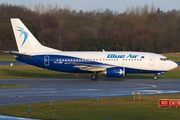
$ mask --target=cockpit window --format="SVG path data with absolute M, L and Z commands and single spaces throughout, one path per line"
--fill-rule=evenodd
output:
M 170 60 L 168 58 L 160 58 L 161 62 L 162 61 Z

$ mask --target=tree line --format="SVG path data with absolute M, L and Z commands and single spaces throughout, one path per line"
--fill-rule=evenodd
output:
M 70 7 L 61 8 L 56 5 L 55 6 L 49 5 L 46 6 L 42 4 L 35 5 L 33 9 L 24 5 L 19 6 L 6 4 L 0 4 L 0 50 L 17 50 L 15 40 L 10 21 L 10 18 L 20 18 L 23 22 L 39 41 L 41 44 L 57 49 L 65 51 L 100 51 L 104 49 L 107 51 L 135 51 L 154 52 L 158 53 L 179 52 L 180 50 L 180 10 L 173 10 L 166 12 L 164 12 L 159 8 L 156 10 L 152 3 L 150 7 L 147 5 L 140 7 L 127 7 L 124 13 L 120 13 L 112 11 L 108 9 L 104 10 L 82 11 L 70 10 Z

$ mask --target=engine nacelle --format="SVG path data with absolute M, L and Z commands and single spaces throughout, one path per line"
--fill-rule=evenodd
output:
M 107 76 L 105 77 L 120 77 L 125 76 L 125 68 L 121 67 L 114 67 L 112 68 L 107 68 L 106 71 L 105 71 L 101 73 Z

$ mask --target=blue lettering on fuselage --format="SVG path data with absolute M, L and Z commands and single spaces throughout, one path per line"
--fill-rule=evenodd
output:
M 134 55 L 130 54 L 125 58 L 135 58 L 140 55 Z
M 107 58 L 126 58 L 125 57 L 125 55 L 119 55 L 113 54 L 109 54 L 108 53 Z M 134 55 L 130 54 L 126 57 L 127 58 L 138 58 L 136 57 L 140 55 Z
M 124 55 L 120 55 L 112 54 L 108 54 L 107 58 L 124 58 L 126 56 Z

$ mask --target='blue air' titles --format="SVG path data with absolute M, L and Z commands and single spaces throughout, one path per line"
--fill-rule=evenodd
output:
M 124 57 L 129 58 L 138 58 L 136 57 L 140 55 L 134 55 L 130 54 L 126 57 L 125 55 L 120 55 L 112 54 L 108 54 L 107 58 L 126 58 Z
M 125 58 L 135 58 L 140 55 L 134 55 L 130 54 Z

